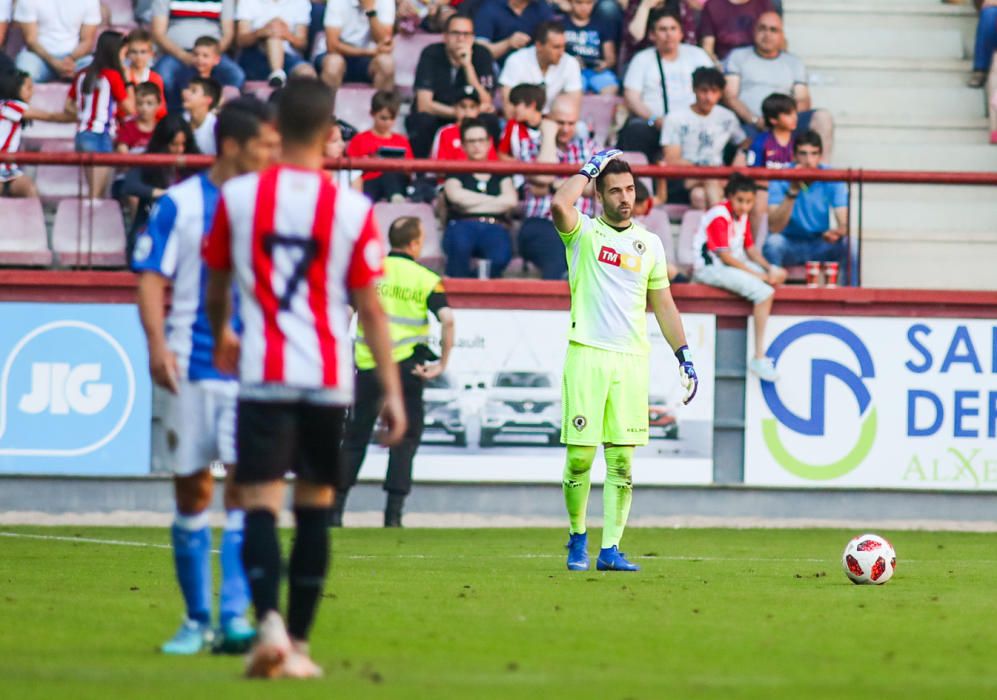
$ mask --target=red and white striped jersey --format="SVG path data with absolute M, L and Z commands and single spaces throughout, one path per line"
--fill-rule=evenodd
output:
M 385 253 L 370 201 L 352 189 L 337 187 L 326 173 L 279 164 L 264 171 L 235 178 L 224 185 L 212 228 L 203 245 L 203 257 L 208 268 L 220 270 L 234 269 L 240 292 L 240 314 L 243 326 L 239 376 L 244 389 L 263 386 L 322 389 L 322 402 L 349 405 L 353 396 L 353 364 L 347 309 L 348 291 L 370 285 L 381 276 Z
M 109 133 L 113 135 L 116 129 L 115 115 L 117 111 L 118 103 L 127 98 L 127 90 L 121 74 L 114 70 L 106 69 L 101 71 L 94 83 L 92 93 L 85 94 L 82 87 L 86 77 L 86 69 L 75 77 L 67 97 L 75 101 L 78 121 L 78 132 Z
M 20 144 L 23 118 L 28 106 L 25 102 L 18 100 L 1 100 L 0 105 L 0 153 L 14 153 L 18 151 Z M 13 163 L 0 164 L 0 182 L 4 182 L 18 177 L 21 173 L 20 169 Z
M 734 218 L 732 206 L 728 200 L 724 200 L 709 209 L 703 216 L 693 242 L 693 247 L 695 254 L 694 269 L 698 270 L 710 265 L 724 265 L 716 253 L 721 250 L 725 250 L 739 260 L 747 260 L 746 249 L 751 247 L 754 243 L 747 213 L 738 218 Z

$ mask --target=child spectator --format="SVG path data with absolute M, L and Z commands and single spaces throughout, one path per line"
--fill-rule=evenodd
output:
M 347 145 L 347 154 L 352 158 L 372 157 L 413 159 L 413 155 L 407 138 L 393 131 L 400 106 L 400 98 L 392 91 L 378 90 L 372 98 L 370 112 L 374 120 L 373 129 L 357 134 Z M 368 171 L 363 174 L 363 192 L 373 201 L 404 201 L 408 178 L 404 173 L 397 172 L 385 173 Z
M 53 113 L 34 109 L 29 106 L 33 96 L 34 82 L 28 72 L 15 70 L 0 74 L 0 153 L 16 153 L 19 149 L 22 127 L 30 120 L 53 121 L 61 122 L 70 121 L 71 117 L 65 113 Z M 37 197 L 37 191 L 33 180 L 14 163 L 0 163 L 0 197 Z
M 117 133 L 116 150 L 121 153 L 141 153 L 145 151 L 154 130 L 160 118 L 159 114 L 163 105 L 161 87 L 151 81 L 138 84 L 135 88 L 136 116 L 123 121 Z
M 214 78 L 197 76 L 192 79 L 182 94 L 185 116 L 189 121 L 200 153 L 212 155 L 217 154 L 215 139 L 215 124 L 217 119 L 214 111 L 220 103 L 221 95 L 221 86 Z
M 512 248 L 508 225 L 508 217 L 518 204 L 516 189 L 510 176 L 479 173 L 449 174 L 444 185 L 448 223 L 443 242 L 443 248 L 447 256 L 446 275 L 452 277 L 472 277 L 471 258 L 477 258 L 489 261 L 487 277 L 499 278 L 512 258 Z M 486 125 L 480 119 L 470 118 L 462 121 L 461 130 L 463 149 L 470 162 L 486 162 L 490 141 Z
M 117 118 L 135 114 L 133 89 L 126 85 L 122 60 L 124 49 L 124 36 L 118 31 L 105 31 L 99 36 L 93 62 L 74 79 L 68 94 L 66 112 L 76 116 L 78 129 L 75 139 L 76 152 L 85 153 L 111 153 L 114 149 L 113 144 Z M 104 196 L 112 171 L 106 167 L 93 167 L 87 169 L 91 195 L 98 198 Z
M 153 83 L 159 91 L 160 99 L 156 119 L 160 119 L 167 114 L 166 100 L 163 81 L 161 76 L 150 68 L 151 63 L 154 53 L 154 49 L 151 36 L 145 29 L 137 28 L 129 33 L 126 39 L 127 53 L 127 65 L 125 71 L 126 83 L 134 87 L 147 82 Z
M 654 207 L 654 200 L 649 188 L 638 178 L 635 185 L 634 219 L 646 229 L 661 238 L 666 250 L 670 255 L 671 246 L 666 241 L 671 240 L 672 228 L 668 213 L 662 209 Z M 690 279 L 669 259 L 666 263 L 669 281 L 687 283 Z
M 540 148 L 541 139 L 540 126 L 543 119 L 542 109 L 547 100 L 543 85 L 522 84 L 514 86 L 509 94 L 509 101 L 512 106 L 512 117 L 507 123 L 499 144 L 499 160 L 516 160 L 527 162 L 535 160 Z
M 774 382 L 779 378 L 771 359 L 764 352 L 765 329 L 774 298 L 774 286 L 782 284 L 786 277 L 786 270 L 768 262 L 754 243 L 748 216 L 754 205 L 756 185 L 754 180 L 740 174 L 733 174 L 725 188 L 726 199 L 709 209 L 703 217 L 694 240 L 695 261 L 693 275 L 694 281 L 727 290 L 747 299 L 753 303 L 754 334 L 754 357 L 749 363 L 749 370 L 765 381 Z
M 465 86 L 460 97 L 454 105 L 456 123 L 448 124 L 439 129 L 435 136 L 431 150 L 431 158 L 440 160 L 461 161 L 468 159 L 462 145 L 461 132 L 461 126 L 464 121 L 470 119 L 478 119 L 481 111 L 480 97 L 476 89 L 470 86 Z M 494 161 L 498 159 L 493 142 L 490 135 L 486 160 Z
M 769 130 L 756 135 L 747 153 L 746 164 L 750 167 L 763 167 L 773 169 L 791 168 L 795 161 L 793 152 L 795 140 L 794 133 L 798 124 L 798 113 L 795 99 L 785 94 L 775 93 L 765 98 L 762 103 L 762 113 L 764 121 Z M 756 233 L 759 240 L 764 240 L 763 231 L 767 233 L 768 182 L 759 183 L 755 206 L 751 214 L 752 230 Z
M 347 144 L 343 128 L 337 120 L 333 118 L 325 150 L 325 157 L 332 159 L 342 158 L 346 151 Z M 334 170 L 334 179 L 339 188 L 350 188 L 362 191 L 362 171 L 346 169 Z
M 619 81 L 615 73 L 617 50 L 613 27 L 606 23 L 604 19 L 592 19 L 595 0 L 569 0 L 570 11 L 564 21 L 567 52 L 578 59 L 581 66 L 583 92 L 590 93 L 616 95 L 619 91 Z
M 661 144 L 664 148 L 665 162 L 670 165 L 720 166 L 724 164 L 725 147 L 731 143 L 740 144 L 747 139 L 736 115 L 728 109 L 718 105 L 726 82 L 722 73 L 715 68 L 697 68 L 692 75 L 695 101 L 690 107 L 678 108 L 669 113 L 661 133 Z M 693 207 L 699 209 L 711 208 L 723 198 L 723 181 L 714 179 L 687 179 L 684 184 Z M 734 165 L 743 164 L 743 155 L 737 154 Z

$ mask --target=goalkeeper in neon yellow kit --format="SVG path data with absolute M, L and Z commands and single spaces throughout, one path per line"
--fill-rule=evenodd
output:
M 618 548 L 627 521 L 632 498 L 631 462 L 635 447 L 648 442 L 648 356 L 650 348 L 646 331 L 646 310 L 649 302 L 663 335 L 675 351 L 688 404 L 699 385 L 677 307 L 671 295 L 663 246 L 659 238 L 633 221 L 636 182 L 628 164 L 618 158 L 621 150 L 600 151 L 578 173 L 564 182 L 554 195 L 551 208 L 554 224 L 566 247 L 571 303 L 569 342 L 562 384 L 562 442 L 568 446 L 562 486 L 570 522 L 567 564 L 569 570 L 588 570 L 586 519 L 591 469 L 599 444 L 604 446 L 607 474 L 603 492 L 605 520 L 597 570 L 636 571 L 640 568 L 628 561 Z M 604 214 L 594 219 L 580 213 L 574 205 L 592 179 Z

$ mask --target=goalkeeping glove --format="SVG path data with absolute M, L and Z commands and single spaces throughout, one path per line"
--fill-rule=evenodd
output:
M 686 344 L 674 352 L 680 366 L 680 378 L 682 385 L 686 392 L 682 404 L 687 405 L 695 396 L 698 389 L 698 377 L 693 365 L 691 352 Z
M 584 175 L 590 180 L 594 179 L 600 175 L 610 161 L 620 156 L 624 151 L 617 149 L 607 149 L 594 154 L 581 169 L 580 173 Z

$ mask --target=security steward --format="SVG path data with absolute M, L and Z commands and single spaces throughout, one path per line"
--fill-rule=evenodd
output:
M 420 220 L 415 217 L 401 217 L 394 221 L 389 230 L 390 253 L 384 263 L 384 276 L 377 284 L 377 292 L 389 322 L 394 358 L 401 372 L 408 429 L 402 442 L 390 449 L 387 473 L 383 487 L 387 494 L 384 522 L 385 527 L 401 527 L 404 501 L 411 489 L 413 460 L 420 441 L 424 423 L 423 388 L 426 381 L 438 377 L 444 372 L 452 349 L 454 337 L 454 316 L 448 302 L 440 276 L 416 262 L 423 248 L 424 234 Z M 349 489 L 356 483 L 381 405 L 381 389 L 374 370 L 374 359 L 364 340 L 364 330 L 359 326 L 355 347 L 356 377 L 355 402 L 347 417 L 341 456 L 341 478 L 331 516 L 332 526 L 341 526 Z M 441 356 L 437 356 L 429 347 L 429 312 L 434 313 L 441 325 Z

